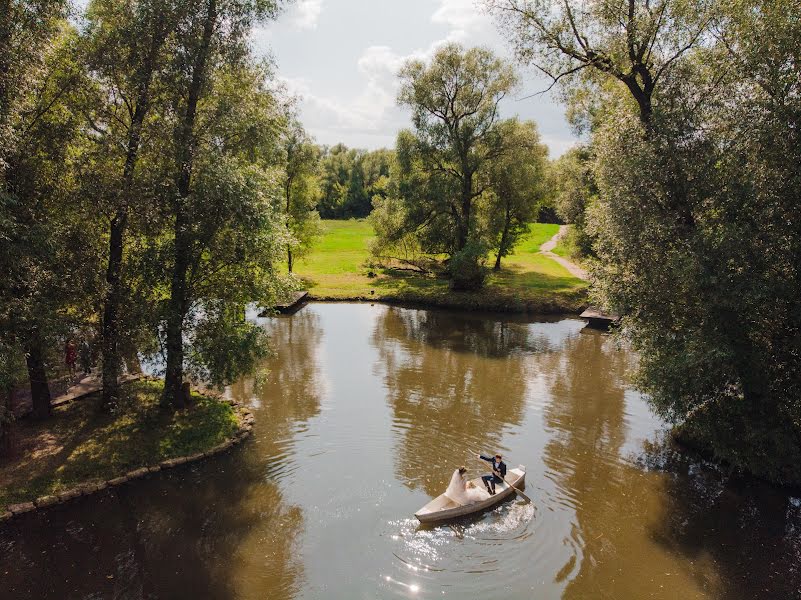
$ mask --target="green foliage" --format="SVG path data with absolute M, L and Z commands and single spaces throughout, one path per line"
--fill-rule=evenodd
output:
M 478 290 L 483 286 L 486 276 L 485 260 L 487 248 L 476 241 L 471 241 L 461 250 L 452 255 L 448 263 L 448 271 L 451 277 L 453 290 L 466 291 Z
M 321 217 L 327 219 L 360 218 L 369 215 L 372 209 L 372 198 L 385 196 L 389 173 L 394 154 L 392 150 L 381 149 L 368 152 L 363 150 L 349 149 L 344 144 L 338 144 L 330 148 L 323 147 L 320 168 L 320 194 L 317 207 Z
M 270 302 L 294 283 L 276 272 L 289 245 L 307 249 L 314 230 L 315 167 L 303 155 L 287 207 L 280 202 L 286 154 L 281 142 L 288 125 L 283 101 L 268 84 L 272 72 L 251 59 L 247 33 L 257 21 L 276 15 L 276 2 L 207 2 L 184 4 L 155 0 L 127 3 L 92 0 L 80 35 L 58 19 L 65 6 L 55 2 L 12 2 L 0 17 L 0 103 L 0 178 L 0 235 L 5 253 L 0 258 L 0 343 L 28 353 L 30 377 L 36 376 L 43 400 L 49 404 L 46 379 L 67 334 L 77 328 L 102 329 L 104 390 L 115 389 L 121 356 L 157 352 L 159 338 L 167 331 L 174 373 L 182 373 L 184 343 L 187 339 L 192 370 L 215 382 L 225 382 L 250 367 L 265 345 L 257 334 L 222 316 L 252 301 Z M 238 350 L 221 358 L 213 339 L 230 341 Z M 12 61 L 4 50 L 29 51 Z
M 499 121 L 498 104 L 516 85 L 516 77 L 512 68 L 485 48 L 464 49 L 459 44 L 448 44 L 437 50 L 429 65 L 417 60 L 408 61 L 400 72 L 401 84 L 397 102 L 411 108 L 414 131 L 402 131 L 398 136 L 396 147 L 396 164 L 388 190 L 391 200 L 376 202 L 379 211 L 374 221 L 379 238 L 373 249 L 378 253 L 405 253 L 405 260 L 419 251 L 430 256 L 444 254 L 455 260 L 456 268 L 449 267 L 455 288 L 480 286 L 484 279 L 480 274 L 484 257 L 477 249 L 487 250 L 491 217 L 480 215 L 481 196 L 489 192 L 490 167 L 506 150 L 504 128 Z M 486 207 L 493 204 L 484 200 Z
M 569 243 L 574 248 L 578 258 L 594 256 L 592 245 L 593 239 L 587 230 L 587 214 L 598 195 L 598 191 L 593 172 L 593 156 L 590 148 L 585 145 L 571 149 L 552 163 L 549 176 L 554 194 L 554 205 L 557 213 L 564 222 L 572 224 Z
M 294 259 L 306 254 L 320 233 L 320 217 L 315 208 L 318 194 L 318 186 L 317 173 L 319 165 L 319 151 L 298 122 L 291 122 L 283 138 L 283 149 L 285 154 L 282 209 L 285 215 L 287 230 L 291 237 L 287 250 L 288 271 L 292 272 Z
M 0 261 L 0 340 L 5 348 L 19 350 L 27 354 L 30 374 L 39 385 L 32 387 L 35 417 L 45 417 L 49 412 L 49 393 L 46 385 L 47 367 L 55 363 L 55 350 L 63 344 L 63 338 L 70 330 L 90 320 L 98 290 L 96 273 L 98 258 L 93 238 L 87 239 L 83 226 L 84 213 L 76 199 L 75 156 L 81 121 L 78 106 L 86 82 L 76 58 L 76 34 L 67 24 L 61 23 L 60 28 L 50 27 L 51 36 L 37 50 L 38 69 L 30 73 L 32 79 L 20 87 L 11 127 L 14 143 L 7 147 L 0 179 L 0 235 L 3 251 Z
M 532 122 L 522 122 L 512 119 L 501 123 L 501 134 L 504 140 L 504 153 L 491 163 L 488 175 L 488 197 L 485 205 L 487 237 L 496 256 L 496 269 L 500 268 L 502 258 L 511 254 L 520 240 L 529 231 L 529 223 L 535 220 L 547 196 L 546 165 L 547 147 L 541 144 L 536 124 Z
M 188 372 L 196 379 L 220 387 L 231 384 L 244 375 L 254 373 L 260 360 L 268 355 L 268 347 L 266 335 L 262 327 L 242 320 L 240 312 L 231 310 L 225 303 L 205 303 L 191 329 L 190 351 L 187 357 Z
M 45 65 L 46 57 L 52 49 L 52 41 L 62 26 L 61 20 L 66 16 L 68 3 L 62 0 L 10 0 L 3 3 L 0 13 L 0 178 L 8 166 L 9 155 L 17 151 L 17 146 L 22 130 L 20 120 L 22 113 L 29 112 L 31 107 L 30 103 L 37 95 L 35 88 L 43 79 L 48 69 Z
M 566 91 L 581 96 L 576 104 L 592 135 L 591 180 L 598 190 L 590 202 L 565 201 L 562 208 L 583 217 L 598 258 L 592 262 L 597 300 L 624 315 L 622 332 L 640 353 L 638 380 L 659 414 L 678 425 L 681 438 L 707 450 L 732 466 L 782 484 L 801 484 L 801 351 L 801 281 L 796 259 L 801 255 L 801 228 L 796 217 L 801 190 L 801 92 L 798 71 L 801 33 L 796 1 L 750 2 L 735 0 L 716 3 L 669 2 L 637 3 L 633 20 L 625 14 L 625 6 L 594 2 L 571 23 L 567 1 L 550 13 L 548 3 L 520 2 L 534 9 L 529 13 L 510 13 L 523 52 L 564 74 L 577 66 L 588 71 L 572 80 Z

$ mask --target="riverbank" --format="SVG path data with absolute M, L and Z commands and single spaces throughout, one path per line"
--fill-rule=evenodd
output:
M 501 271 L 491 271 L 484 288 L 477 292 L 453 292 L 447 280 L 419 273 L 397 269 L 371 267 L 368 245 L 373 233 L 371 225 L 366 220 L 328 221 L 324 222 L 325 233 L 309 255 L 297 261 L 295 270 L 309 292 L 309 299 L 327 301 L 378 301 L 416 306 L 427 306 L 459 309 L 546 314 L 580 312 L 587 303 L 587 283 L 569 272 L 566 268 L 540 251 L 540 247 L 558 233 L 559 225 L 533 224 L 530 234 L 519 244 L 515 254 L 504 259 Z
M 100 394 L 92 393 L 76 401 L 55 407 L 51 418 L 44 421 L 19 420 L 14 435 L 14 454 L 0 465 L 0 518 L 62 502 L 165 469 L 223 451 L 247 436 L 252 428 L 252 415 L 245 409 L 210 393 L 192 393 L 193 403 L 188 409 L 174 413 L 161 410 L 159 402 L 163 386 L 160 380 L 144 379 L 125 383 L 120 409 L 112 415 L 99 411 Z

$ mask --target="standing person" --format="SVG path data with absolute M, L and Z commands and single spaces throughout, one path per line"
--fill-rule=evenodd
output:
M 82 371 L 84 375 L 88 375 L 91 370 L 91 348 L 87 340 L 85 338 L 81 341 L 79 356 L 80 354 L 80 363 Z
M 507 468 L 500 454 L 495 454 L 494 458 L 479 454 L 477 457 L 492 464 L 492 473 L 482 476 L 482 480 L 483 480 L 488 492 L 492 495 L 496 493 L 495 488 L 497 483 L 503 483 L 507 470 Z
M 77 348 L 75 343 L 72 338 L 68 338 L 64 348 L 65 358 L 65 363 L 71 377 L 74 377 L 75 373 L 75 369 L 77 357 Z

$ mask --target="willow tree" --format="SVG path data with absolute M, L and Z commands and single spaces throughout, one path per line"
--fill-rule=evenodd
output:
M 536 59 L 557 80 L 566 82 L 572 99 L 594 98 L 581 107 L 592 134 L 594 180 L 599 190 L 586 218 L 598 258 L 593 267 L 596 297 L 624 314 L 623 329 L 641 356 L 638 380 L 661 416 L 678 425 L 681 439 L 703 447 L 735 467 L 781 483 L 798 484 L 801 480 L 801 421 L 798 341 L 801 337 L 801 286 L 797 264 L 801 234 L 797 210 L 801 189 L 798 171 L 801 123 L 798 1 L 747 2 L 738 0 L 703 3 L 676 0 L 609 2 L 499 2 L 492 3 L 507 26 L 513 27 L 521 56 Z
M 3 251 L 0 263 L 0 332 L 10 345 L 23 347 L 25 354 L 35 417 L 44 418 L 50 414 L 50 395 L 47 377 L 53 348 L 72 321 L 91 310 L 94 287 L 90 284 L 93 262 L 89 257 L 92 249 L 92 234 L 86 234 L 82 239 L 75 234 L 81 224 L 81 217 L 71 200 L 75 182 L 72 158 L 80 120 L 74 108 L 83 82 L 83 73 L 76 59 L 74 31 L 63 21 L 57 35 L 42 44 L 42 63 L 33 80 L 25 84 L 12 125 L 14 143 L 6 153 L 0 202 L 0 237 L 3 241 Z
M 258 300 L 254 283 L 271 270 L 270 258 L 248 253 L 251 243 L 266 243 L 263 232 L 270 213 L 263 206 L 264 194 L 257 185 L 259 161 L 264 163 L 265 143 L 277 137 L 271 115 L 276 111 L 270 94 L 263 88 L 264 73 L 255 74 L 249 67 L 248 35 L 252 26 L 259 21 L 274 16 L 277 5 L 271 0 L 197 0 L 190 3 L 176 33 L 177 48 L 170 68 L 171 84 L 169 92 L 174 110 L 172 143 L 173 175 L 166 204 L 171 222 L 171 243 L 169 297 L 165 319 L 166 372 L 164 404 L 183 406 L 184 338 L 187 328 L 186 318 L 199 298 L 210 298 L 201 289 L 203 283 L 218 282 L 235 272 L 237 265 L 243 267 L 234 279 L 228 279 L 230 289 L 214 288 L 226 300 L 244 289 L 255 295 L 247 300 Z M 243 76 L 239 92 L 231 77 Z M 254 228 L 252 239 L 245 234 L 248 227 Z M 207 314 L 214 312 L 206 305 Z M 226 311 L 217 311 L 221 318 Z
M 17 137 L 14 128 L 14 123 L 19 111 L 23 109 L 31 88 L 40 78 L 46 54 L 50 46 L 50 42 L 60 29 L 60 20 L 66 16 L 68 4 L 65 0 L 0 0 L 0 177 L 6 166 L 7 153 L 14 148 Z
M 482 281 L 478 262 L 486 250 L 476 233 L 475 200 L 487 190 L 479 176 L 503 151 L 503 138 L 500 133 L 499 103 L 514 89 L 517 79 L 512 67 L 485 48 L 465 49 L 457 44 L 447 44 L 436 51 L 429 64 L 416 60 L 407 61 L 400 73 L 401 85 L 398 97 L 399 105 L 411 107 L 413 131 L 399 135 L 397 150 L 402 177 L 408 182 L 399 189 L 410 208 L 407 213 L 411 219 L 407 226 L 412 229 L 426 227 L 430 245 L 438 245 L 451 256 L 450 270 L 454 287 L 468 289 L 480 286 Z
M 136 178 L 144 137 L 153 120 L 159 116 L 152 110 L 158 99 L 159 78 L 164 76 L 164 68 L 169 56 L 169 40 L 174 37 L 180 14 L 176 4 L 168 0 L 140 0 L 124 3 L 105 0 L 92 0 L 87 11 L 87 25 L 84 34 L 84 50 L 87 67 L 93 75 L 98 89 L 94 98 L 95 104 L 87 110 L 93 160 L 92 176 L 86 179 L 86 193 L 96 198 L 96 205 L 102 214 L 107 215 L 108 243 L 102 322 L 102 402 L 107 409 L 115 407 L 119 397 L 120 341 L 131 337 L 130 331 L 125 331 L 120 322 L 126 303 L 126 283 L 123 279 L 124 254 L 131 210 L 142 207 L 142 190 Z
M 6 296 L 0 311 L 1 333 L 8 343 L 7 348 L 16 347 L 14 337 L 19 331 L 20 319 L 15 304 L 23 300 L 26 279 L 30 284 L 31 271 L 13 250 L 23 251 L 28 241 L 43 241 L 42 236 L 31 236 L 25 223 L 32 207 L 19 197 L 18 186 L 22 166 L 19 162 L 25 155 L 21 148 L 25 143 L 24 137 L 35 116 L 45 106 L 37 104 L 42 95 L 37 89 L 48 74 L 47 57 L 52 55 L 55 41 L 62 26 L 61 20 L 66 14 L 67 2 L 60 0 L 1 0 L 0 5 L 0 223 L 4 252 L 1 260 L 3 285 L 0 294 Z M 49 414 L 50 397 L 44 361 L 45 347 L 40 327 L 33 327 L 24 342 L 28 359 L 31 389 L 36 405 L 36 413 L 43 417 Z
M 640 121 L 649 128 L 653 112 L 653 98 L 660 81 L 677 61 L 700 42 L 709 31 L 714 0 L 623 0 L 619 2 L 568 0 L 482 0 L 509 33 L 519 59 L 535 67 L 555 84 L 579 74 L 592 78 L 600 74 L 611 77 L 623 84 L 637 105 Z
M 581 257 L 593 256 L 593 238 L 587 231 L 587 215 L 597 198 L 598 192 L 593 173 L 593 155 L 591 146 L 578 146 L 571 149 L 550 164 L 549 179 L 553 192 L 555 208 L 558 215 L 564 222 L 572 225 L 567 242 L 575 248 L 575 252 Z
M 530 121 L 520 122 L 516 118 L 501 123 L 501 134 L 504 140 L 504 153 L 491 163 L 488 174 L 487 227 L 492 249 L 496 256 L 494 270 L 500 270 L 502 258 L 512 253 L 516 244 L 529 230 L 529 224 L 534 221 L 541 204 L 547 194 L 546 176 L 547 156 L 547 147 L 541 142 L 536 123 Z

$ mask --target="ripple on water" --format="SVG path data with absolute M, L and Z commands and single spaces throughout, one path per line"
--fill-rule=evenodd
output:
M 508 581 L 510 574 L 504 567 L 511 560 L 520 560 L 520 544 L 534 536 L 537 510 L 533 504 L 514 501 L 504 503 L 493 510 L 478 516 L 434 527 L 421 525 L 414 519 L 404 519 L 387 523 L 391 538 L 397 547 L 393 553 L 395 560 L 395 571 L 381 576 L 384 582 L 392 589 L 401 594 L 412 592 L 410 585 L 417 585 L 416 593 L 424 597 L 444 594 L 450 588 L 458 586 L 460 576 L 504 571 L 504 579 Z M 474 590 L 478 596 L 482 590 Z

